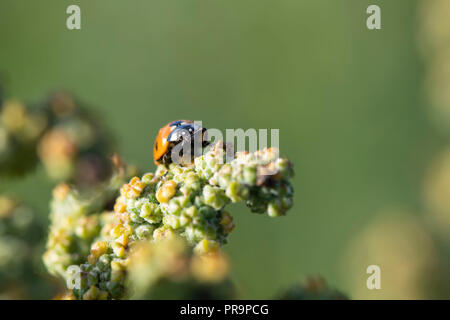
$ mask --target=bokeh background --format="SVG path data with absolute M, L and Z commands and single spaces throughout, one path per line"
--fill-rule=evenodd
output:
M 450 173 L 444 182 L 436 182 L 428 174 L 432 168 L 439 171 L 438 160 L 449 140 L 445 97 L 432 98 L 449 86 L 449 62 L 433 61 L 449 37 L 448 15 L 442 14 L 448 1 L 289 0 L 208 1 L 138 0 L 132 1 L 88 0 L 1 0 L 0 5 L 0 76 L 7 95 L 29 101 L 41 99 L 52 89 L 66 88 L 88 103 L 114 133 L 122 157 L 146 170 L 153 170 L 152 145 L 158 129 L 171 120 L 182 118 L 201 120 L 207 128 L 279 128 L 281 154 L 290 158 L 295 165 L 295 205 L 286 217 L 274 219 L 251 214 L 244 206 L 231 207 L 237 226 L 225 248 L 233 263 L 233 273 L 244 298 L 269 298 L 284 288 L 308 275 L 322 275 L 331 284 L 355 298 L 449 298 L 450 282 L 432 269 L 446 264 L 439 261 L 448 254 L 448 229 L 442 228 L 449 221 Z M 14 193 L 39 210 L 42 221 L 46 224 L 52 184 L 48 182 L 41 167 L 21 180 L 1 178 L 0 191 Z M 68 31 L 65 26 L 66 9 L 69 4 L 78 4 L 82 11 L 82 30 Z M 371 264 L 379 264 L 382 271 L 382 290 L 375 292 L 366 289 L 366 267 Z M 382 9 L 382 30 L 371 31 L 366 28 L 366 7 L 377 3 Z M 439 290 L 429 289 L 435 281 L 431 275 L 438 274 Z M 443 75 L 434 75 L 433 70 L 443 70 Z M 436 210 L 440 220 L 430 218 Z

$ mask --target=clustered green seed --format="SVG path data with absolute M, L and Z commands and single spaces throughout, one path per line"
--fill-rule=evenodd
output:
M 292 207 L 292 202 L 293 190 L 289 180 L 293 175 L 292 165 L 288 159 L 278 157 L 278 150 L 273 148 L 261 150 L 253 153 L 243 152 L 236 153 L 235 158 L 230 162 L 224 164 L 226 153 L 226 149 L 218 145 L 208 153 L 195 159 L 195 167 L 202 177 L 209 182 L 211 186 L 207 190 L 207 195 L 212 194 L 219 194 L 221 197 L 215 205 L 222 205 L 223 194 L 231 202 L 245 201 L 247 205 L 253 212 L 260 213 L 266 213 L 272 217 L 283 215 Z M 211 199 L 217 200 L 213 196 Z
M 35 281 L 33 277 L 35 252 L 39 241 L 44 232 L 43 227 L 39 222 L 35 212 L 29 207 L 21 203 L 9 196 L 0 196 L 0 299 L 23 298 L 35 287 L 37 288 L 42 284 Z M 16 296 L 10 296 L 9 287 L 16 288 Z
M 13 100 L 6 100 L 0 106 L 0 174 L 5 175 L 12 175 L 23 174 L 32 168 L 37 162 L 36 146 L 41 135 L 47 125 L 47 118 L 41 113 L 29 110 L 25 106 L 22 102 Z
M 225 151 L 222 143 L 218 143 L 202 156 L 195 159 L 194 164 L 187 166 L 172 164 L 168 167 L 159 166 L 155 174 L 149 173 L 140 178 L 136 177 L 122 187 L 114 209 L 121 222 L 111 229 L 109 239 L 93 244 L 86 263 L 81 266 L 81 287 L 72 291 L 77 299 L 106 298 L 122 298 L 128 294 L 125 289 L 125 278 L 130 261 L 128 255 L 132 244 L 141 240 L 154 241 L 169 238 L 176 235 L 185 238 L 197 253 L 209 253 L 214 252 L 227 241 L 227 237 L 234 227 L 231 215 L 223 209 L 230 202 L 245 201 L 252 211 L 261 213 L 266 212 L 271 216 L 283 215 L 292 205 L 293 190 L 288 180 L 293 175 L 292 166 L 288 160 L 278 158 L 278 152 L 274 149 L 267 149 L 253 153 L 238 153 L 230 163 L 225 163 Z
M 44 263 L 50 273 L 60 276 L 67 280 L 67 267 L 83 263 L 87 258 L 91 250 L 91 245 L 96 241 L 109 237 L 110 230 L 118 220 L 116 215 L 111 211 L 112 203 L 119 193 L 119 188 L 129 176 L 135 174 L 136 170 L 132 167 L 125 167 L 118 157 L 114 157 L 115 171 L 109 182 L 90 190 L 87 194 L 81 193 L 76 189 L 66 184 L 61 184 L 55 187 L 51 204 L 50 223 L 49 235 L 45 252 L 43 258 Z
M 43 165 L 49 177 L 55 181 L 67 181 L 86 186 L 105 181 L 110 174 L 112 169 L 108 159 L 113 149 L 112 140 L 99 121 L 91 112 L 87 112 L 83 105 L 79 104 L 70 94 L 63 92 L 56 92 L 34 107 L 15 100 L 6 100 L 0 104 L 0 175 L 14 175 L 27 173 L 40 161 Z
M 128 273 L 126 284 L 127 287 L 133 288 L 130 299 L 230 299 L 234 297 L 234 288 L 228 277 L 229 265 L 226 256 L 221 252 L 205 255 L 195 255 L 185 239 L 179 237 L 176 237 L 155 242 L 141 241 L 134 243 L 130 251 Z
M 111 174 L 112 141 L 109 135 L 95 116 L 69 94 L 64 92 L 56 92 L 44 100 L 34 104 L 26 104 L 22 101 L 0 98 L 0 176 L 15 176 L 31 172 L 36 164 L 41 163 L 49 177 L 55 181 L 66 181 L 91 190 L 107 179 Z M 18 230 L 16 224 L 24 216 L 24 205 L 18 205 L 7 220 L 0 217 L 0 300 L 4 297 L 2 293 L 6 277 L 9 287 L 8 292 L 13 292 L 18 297 L 23 297 L 28 293 L 36 297 L 44 297 L 52 287 L 36 276 L 42 265 L 31 261 L 35 254 L 41 252 L 40 244 L 44 237 L 41 226 L 36 226 L 36 214 L 32 217 L 30 225 L 23 234 L 17 235 L 11 234 L 12 230 Z M 104 217 L 99 214 L 77 218 L 68 216 L 59 226 L 54 226 L 49 242 L 49 250 L 46 257 L 47 266 L 55 273 L 64 274 L 66 265 L 76 260 L 78 264 L 86 259 L 82 258 L 84 250 L 89 252 L 90 245 L 89 238 L 93 237 L 98 227 L 102 225 Z M 56 211 L 70 211 L 70 203 L 64 208 L 55 204 Z M 35 235 L 38 229 L 41 235 L 28 242 L 29 235 Z M 18 278 L 19 283 L 9 284 L 11 278 Z M 72 204 L 75 211 L 79 209 L 75 200 Z M 101 197 L 95 197 L 94 202 L 102 202 Z M 45 283 L 38 288 L 34 282 Z M 55 220 L 61 215 L 55 214 Z M 23 287 L 34 287 L 29 290 Z M 75 230 L 69 231 L 72 226 Z
M 109 158 L 113 150 L 111 134 L 106 131 L 101 122 L 93 113 L 89 111 L 70 94 L 65 92 L 56 92 L 49 97 L 43 105 L 43 109 L 48 119 L 49 124 L 38 144 L 37 149 L 40 160 L 44 166 L 49 177 L 56 181 L 74 182 L 78 185 L 87 186 L 104 181 L 110 176 L 112 167 Z
M 66 278 L 66 271 L 69 266 L 82 263 L 86 260 L 90 252 L 91 246 L 95 239 L 103 236 L 107 236 L 107 228 L 113 221 L 115 217 L 112 212 L 107 212 L 98 211 L 92 207 L 91 199 L 85 199 L 67 185 L 63 184 L 55 188 L 53 202 L 52 200 L 50 217 L 51 225 L 47 245 L 47 249 L 43 257 L 43 261 L 50 273 Z

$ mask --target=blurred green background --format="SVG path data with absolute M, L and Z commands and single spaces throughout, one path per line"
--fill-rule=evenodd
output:
M 417 1 L 315 0 L 180 1 L 56 0 L 1 0 L 0 5 L 0 76 L 9 96 L 31 101 L 43 98 L 49 91 L 59 88 L 67 89 L 92 106 L 114 132 L 123 158 L 147 170 L 153 170 L 152 145 L 158 129 L 171 120 L 182 118 L 201 120 L 207 128 L 280 128 L 280 152 L 295 164 L 295 205 L 286 217 L 276 219 L 253 215 L 243 206 L 231 207 L 237 226 L 225 248 L 233 262 L 233 274 L 246 298 L 268 298 L 283 288 L 307 275 L 322 275 L 333 285 L 352 294 L 340 266 L 351 239 L 384 208 L 408 205 L 412 212 L 420 209 L 421 183 L 427 162 L 441 143 L 428 123 L 422 92 L 423 69 L 416 42 Z M 0 182 L 0 191 L 14 191 L 46 215 L 52 186 L 45 180 L 42 168 L 22 181 L 4 180 Z M 370 31 L 366 28 L 366 8 L 374 2 L 382 8 L 382 30 Z M 66 9 L 69 4 L 78 4 L 82 11 L 82 30 L 66 30 Z M 365 277 L 365 266 L 361 266 L 361 274 Z

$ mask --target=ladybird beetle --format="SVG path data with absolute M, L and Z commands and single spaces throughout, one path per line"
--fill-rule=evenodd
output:
M 202 127 L 198 124 L 188 120 L 177 120 L 169 123 L 160 129 L 157 136 L 154 144 L 153 155 L 155 165 L 159 165 L 162 164 L 167 165 L 172 162 L 171 155 L 171 151 L 174 146 L 180 143 L 190 142 L 193 147 L 194 143 L 194 136 L 201 133 L 202 148 L 209 144 L 206 140 L 206 130 L 208 129 Z

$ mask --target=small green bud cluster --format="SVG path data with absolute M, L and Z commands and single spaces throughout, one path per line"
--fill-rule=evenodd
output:
M 46 251 L 43 257 L 44 263 L 50 273 L 57 275 L 67 280 L 67 267 L 83 263 L 87 259 L 91 249 L 91 245 L 96 241 L 109 237 L 110 230 L 118 220 L 116 215 L 111 211 L 114 200 L 119 193 L 119 188 L 128 178 L 136 173 L 135 167 L 126 167 L 116 155 L 113 159 L 115 171 L 109 182 L 90 189 L 88 193 L 82 193 L 67 184 L 60 184 L 53 189 L 53 198 L 51 202 L 50 227 Z
M 113 150 L 110 134 L 106 132 L 98 118 L 91 112 L 87 112 L 84 106 L 77 102 L 71 94 L 64 92 L 55 92 L 43 104 L 43 109 L 48 119 L 49 124 L 38 144 L 37 149 L 38 155 L 50 178 L 56 181 L 73 182 L 80 186 L 90 186 L 106 180 L 110 176 L 112 169 L 109 158 Z
M 39 222 L 35 211 L 9 196 L 0 196 L 0 297 L 4 299 L 15 298 L 25 298 L 33 288 L 42 284 L 33 279 L 34 265 L 34 254 L 44 231 L 42 226 Z M 8 290 L 9 286 L 18 290 Z M 17 295 L 10 295 L 15 292 Z
M 111 173 L 111 166 L 108 158 L 112 153 L 113 145 L 110 136 L 100 124 L 97 118 L 90 112 L 88 113 L 83 106 L 76 102 L 72 95 L 64 92 L 56 92 L 44 101 L 39 103 L 35 109 L 19 101 L 5 100 L 0 106 L 0 175 L 14 175 L 28 173 L 39 160 L 43 164 L 49 177 L 55 181 L 65 181 L 73 182 L 81 186 L 89 186 L 106 180 Z
M 154 242 L 142 241 L 135 242 L 130 250 L 127 287 L 132 288 L 130 298 L 135 299 L 232 299 L 234 295 L 234 288 L 228 277 L 229 265 L 227 257 L 221 252 L 200 255 L 194 254 L 187 241 L 179 236 Z
M 66 184 L 61 184 L 54 189 L 51 207 L 50 220 L 51 224 L 47 244 L 47 249 L 43 256 L 44 263 L 50 273 L 56 275 L 66 278 L 67 274 L 66 271 L 69 266 L 82 263 L 86 260 L 90 252 L 91 245 L 95 239 L 107 235 L 107 226 L 113 222 L 115 215 L 110 212 L 97 211 L 97 206 L 92 206 L 95 199 L 81 196 L 77 191 L 72 189 Z
M 266 213 L 272 217 L 284 215 L 292 206 L 293 189 L 289 181 L 293 174 L 292 165 L 288 159 L 278 157 L 278 150 L 273 148 L 265 149 L 253 153 L 245 152 L 238 152 L 233 160 L 224 163 L 226 159 L 226 148 L 219 142 L 209 152 L 202 156 L 195 159 L 195 167 L 197 172 L 212 185 L 207 192 L 212 194 L 212 190 L 221 190 L 226 198 L 232 202 L 245 201 L 252 212 L 259 213 Z
M 172 164 L 167 167 L 159 166 L 155 174 L 147 173 L 140 178 L 135 177 L 122 187 L 113 209 L 121 222 L 112 227 L 109 233 L 110 238 L 93 244 L 86 263 L 82 265 L 80 287 L 72 290 L 77 299 L 96 298 L 121 298 L 129 295 L 126 289 L 126 271 L 133 266 L 129 258 L 130 249 L 135 242 L 146 241 L 152 242 L 177 236 L 184 238 L 197 254 L 216 253 L 220 246 L 226 243 L 228 234 L 233 230 L 234 224 L 231 215 L 223 209 L 229 202 L 246 201 L 252 210 L 258 212 L 266 212 L 273 217 L 284 214 L 292 205 L 292 189 L 288 180 L 293 175 L 290 161 L 273 156 L 276 150 L 267 149 L 254 154 L 239 154 L 228 164 L 215 160 L 225 155 L 222 143 L 218 143 L 202 156 L 195 159 L 195 163 L 189 166 L 183 166 Z
M 29 111 L 22 102 L 14 100 L 6 100 L 0 107 L 0 174 L 11 176 L 24 173 L 30 170 L 37 162 L 36 146 L 41 135 L 47 125 L 47 119 L 42 113 Z

